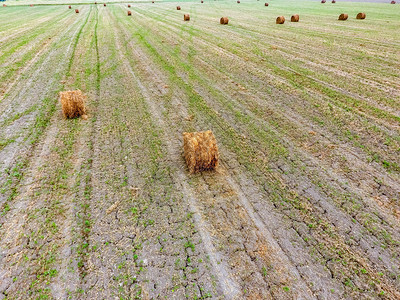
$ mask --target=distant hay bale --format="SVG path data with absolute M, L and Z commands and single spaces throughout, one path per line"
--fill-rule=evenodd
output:
M 30 3 L 30 7 L 33 7 L 35 5 L 31 4 Z
M 83 119 L 87 119 L 86 110 L 85 104 L 86 98 L 80 90 L 77 90 L 73 91 L 68 91 L 60 92 L 60 100 L 64 117 L 68 119 L 75 118 L 82 116 Z
M 131 16 L 131 11 L 128 11 L 127 14 L 129 16 Z
M 220 24 L 224 25 L 228 24 L 229 20 L 227 17 L 221 17 L 220 22 Z
M 284 24 L 285 20 L 285 17 L 283 16 L 279 16 L 278 18 L 277 16 L 276 23 L 277 24 Z
M 396 4 L 396 1 L 391 1 L 391 4 Z
M 334 0 L 332 0 L 333 5 L 335 3 L 337 2 Z
M 104 3 L 103 6 L 106 7 L 106 3 Z
M 205 1 L 201 0 L 201 3 L 205 3 L 203 2 Z
M 187 132 L 183 133 L 184 151 L 184 156 L 190 173 L 195 173 L 210 170 L 214 170 L 218 166 L 219 158 L 219 154 L 217 145 L 215 137 L 211 131 L 205 131 L 203 132 Z
M 265 6 L 269 6 L 269 3 L 265 3 Z
M 79 10 L 77 9 L 75 9 L 75 13 L 79 13 Z
M 361 13 L 361 12 L 357 14 L 356 19 L 365 19 L 366 18 L 366 14 L 365 13 Z
M 237 0 L 237 3 L 240 3 L 240 0 Z
M 326 0 L 322 0 L 321 3 L 326 3 Z
M 70 4 L 68 8 L 71 9 L 72 8 Z
M 8 5 L 4 4 L 3 3 L 3 7 L 6 7 Z
M 190 21 L 190 15 L 188 14 L 184 14 L 184 21 Z
M 344 21 L 348 19 L 348 14 L 345 14 L 343 13 L 339 16 L 338 20 L 343 20 Z
M 291 22 L 299 22 L 299 15 L 297 14 L 293 15 L 291 17 Z
M 179 6 L 176 7 L 177 10 L 181 10 L 181 7 Z
M 130 6 L 132 5 L 128 4 L 128 8 L 132 7 Z

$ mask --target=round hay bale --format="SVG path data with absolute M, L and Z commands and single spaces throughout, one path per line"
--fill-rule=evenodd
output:
M 73 91 L 68 91 L 60 92 L 60 101 L 62 106 L 62 110 L 64 117 L 68 119 L 75 118 L 86 115 L 86 109 L 85 104 L 86 98 L 80 90 L 77 90 Z
M 299 22 L 299 15 L 297 14 L 293 15 L 291 17 L 291 22 Z
M 321 3 L 324 3 L 322 4 L 326 3 L 326 0 L 322 0 Z
M 195 173 L 204 171 L 213 170 L 218 166 L 219 158 L 219 153 L 215 137 L 211 131 L 206 131 L 202 132 L 183 132 L 184 156 L 190 173 Z
M 6 7 L 8 5 L 4 4 L 3 3 L 3 7 Z
M 181 10 L 181 7 L 179 6 L 176 7 L 177 10 Z
M 33 7 L 35 5 L 31 4 L 30 3 L 30 7 Z
M 224 25 L 228 24 L 229 20 L 227 17 L 221 17 L 220 20 L 220 24 Z
M 277 16 L 276 23 L 277 24 L 284 24 L 285 20 L 285 17 L 283 16 L 279 16 L 278 18 Z
M 106 3 L 104 3 L 103 6 L 106 7 Z
M 132 5 L 128 4 L 128 8 L 132 7 L 130 6 Z
M 75 13 L 79 13 L 79 10 L 77 9 L 75 9 Z
M 72 8 L 70 4 L 68 8 L 71 9 Z
M 343 13 L 339 16 L 338 20 L 343 20 L 344 21 L 348 19 L 348 14 L 345 14 Z
M 332 0 L 333 5 L 335 3 L 337 2 L 334 0 Z
M 269 3 L 265 3 L 266 8 L 268 5 L 269 7 Z
M 184 21 L 190 21 L 190 15 L 188 14 L 184 14 Z
M 201 3 L 205 3 L 203 2 L 205 1 L 201 0 Z
M 131 11 L 128 11 L 127 14 L 129 16 L 131 16 Z
M 365 13 L 361 13 L 361 12 L 357 14 L 356 19 L 365 19 L 366 18 L 366 14 Z
M 391 1 L 391 4 L 396 4 L 396 1 Z
M 237 0 L 237 3 L 241 3 L 239 2 L 241 1 Z

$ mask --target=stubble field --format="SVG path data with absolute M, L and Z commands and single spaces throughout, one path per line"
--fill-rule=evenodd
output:
M 6 1 L 0 12 L 0 299 L 341 299 L 400 299 L 400 5 L 343 2 L 321 4 L 317 1 L 271 1 L 269 7 L 256 0 L 205 2 L 131 2 L 132 17 L 127 16 L 127 3 L 73 4 L 70 10 L 67 2 L 36 2 Z M 182 132 L 213 130 L 221 153 L 218 170 L 190 176 L 182 155 Z M 81 89 L 88 97 L 89 120 L 62 118 L 58 92 Z M 286 24 L 276 26 L 275 17 L 286 16 Z M 336 20 L 341 12 L 350 14 L 346 22 Z M 300 23 L 290 23 L 290 15 L 300 14 Z M 366 20 L 355 20 L 357 12 L 366 12 Z M 229 17 L 229 25 L 219 25 L 219 17 Z M 183 13 L 190 13 L 191 22 L 183 22 Z

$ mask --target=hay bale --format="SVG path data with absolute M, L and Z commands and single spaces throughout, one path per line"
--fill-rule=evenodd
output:
M 283 16 L 279 16 L 278 18 L 277 16 L 276 23 L 277 24 L 284 24 L 285 20 L 285 17 Z
M 190 15 L 188 14 L 184 14 L 184 21 L 190 21 Z
M 391 4 L 396 4 L 396 1 L 391 1 Z
M 132 5 L 128 4 L 128 8 L 132 7 L 130 6 Z
M 326 3 L 326 0 L 322 0 L 321 3 L 324 3 L 322 4 Z
M 361 13 L 361 12 L 357 14 L 356 19 L 365 19 L 366 18 L 366 14 L 365 13 Z
M 241 1 L 237 0 L 237 3 L 241 3 L 239 2 Z
M 106 7 L 106 3 L 104 3 L 103 6 Z
M 68 8 L 71 9 L 72 8 L 70 4 Z
M 203 2 L 205 1 L 201 0 L 201 3 L 205 3 Z
M 75 9 L 75 13 L 79 13 L 79 10 L 77 9 Z
M 189 133 L 187 132 L 183 133 L 184 152 L 184 156 L 190 173 L 203 172 L 201 171 L 214 170 L 218 166 L 219 158 L 219 154 L 217 145 L 215 137 L 211 131 L 205 131 L 203 132 L 193 132 Z
M 269 7 L 269 3 L 265 3 L 266 8 L 268 5 Z
M 177 10 L 181 10 L 181 7 L 179 6 L 176 7 Z
M 127 14 L 129 16 L 131 16 L 131 11 L 128 11 Z
M 31 4 L 30 3 L 30 7 L 33 7 L 35 5 Z
M 3 3 L 3 7 L 6 7 L 8 5 L 4 4 Z
M 333 5 L 335 3 L 337 2 L 334 0 L 332 0 Z
M 221 17 L 220 22 L 220 24 L 224 25 L 228 24 L 229 20 L 227 17 Z
M 74 91 L 68 91 L 60 92 L 60 100 L 62 107 L 63 114 L 65 118 L 76 118 L 80 116 L 82 116 L 83 119 L 87 119 L 86 113 L 86 109 L 85 104 L 86 98 L 80 90 L 76 90 Z
M 299 22 L 299 15 L 297 14 L 293 15 L 291 17 L 291 22 Z
M 338 20 L 343 20 L 344 21 L 348 19 L 348 14 L 345 14 L 343 13 L 339 16 Z

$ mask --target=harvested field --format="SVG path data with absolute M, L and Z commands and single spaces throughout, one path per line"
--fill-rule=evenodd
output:
M 0 12 L 0 299 L 400 299 L 400 43 L 398 37 L 400 6 L 383 3 L 330 2 L 323 5 L 318 1 L 273 1 L 267 10 L 261 1 L 242 0 L 239 6 L 233 1 L 187 1 L 183 3 L 135 2 L 127 19 L 127 3 L 85 4 L 81 1 L 9 1 Z M 212 130 L 218 145 L 218 169 L 191 174 L 185 159 L 182 133 Z M 59 92 L 82 90 L 90 118 L 64 119 Z M 301 16 L 301 22 L 276 25 L 276 16 L 291 16 L 295 13 Z M 229 26 L 219 26 L 220 16 L 229 16 Z M 345 23 L 337 20 L 342 11 L 351 16 Z M 362 21 L 355 19 L 360 10 L 369 17 Z M 184 22 L 181 14 L 189 14 L 192 21 Z

